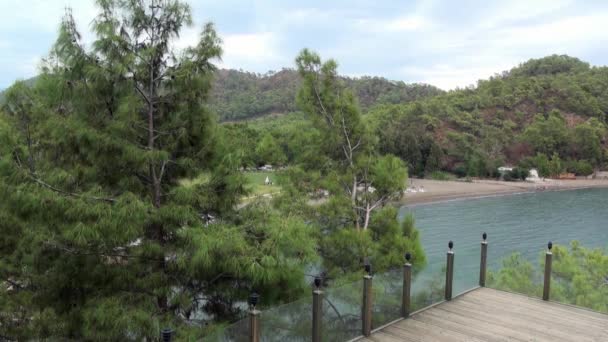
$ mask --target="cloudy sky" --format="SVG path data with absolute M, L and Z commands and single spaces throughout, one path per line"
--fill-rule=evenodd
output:
M 376 75 L 407 82 L 425 82 L 447 89 L 467 86 L 526 60 L 555 53 L 576 56 L 595 65 L 608 65 L 608 1 L 532 0 L 489 1 L 477 0 L 444 1 L 434 0 L 334 0 L 191 0 L 196 27 L 184 31 L 179 46 L 194 42 L 203 23 L 213 20 L 224 41 L 224 56 L 220 66 L 258 72 L 291 67 L 298 51 L 304 47 L 313 48 L 325 58 L 331 57 L 338 60 L 341 73 L 353 76 Z M 56 36 L 59 21 L 66 6 L 72 7 L 80 29 L 89 43 L 94 38 L 88 32 L 96 11 L 94 0 L 0 0 L 0 89 L 8 86 L 16 79 L 36 75 L 40 59 L 47 53 Z

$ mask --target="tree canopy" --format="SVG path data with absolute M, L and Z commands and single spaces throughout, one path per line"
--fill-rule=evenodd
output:
M 316 258 L 311 227 L 295 216 L 283 216 L 267 205 L 253 205 L 244 210 L 234 211 L 244 191 L 244 177 L 238 172 L 241 156 L 227 149 L 207 104 L 216 62 L 221 55 L 221 41 L 212 24 L 204 25 L 195 44 L 180 51 L 172 48 L 182 29 L 192 24 L 190 6 L 178 0 L 121 1 L 98 0 L 98 15 L 92 25 L 97 38 L 86 49 L 71 12 L 67 10 L 55 45 L 44 62 L 43 72 L 32 89 L 19 82 L 8 90 L 0 119 L 0 229 L 0 277 L 8 287 L 0 292 L 0 324 L 6 339 L 155 340 L 162 326 L 175 326 L 182 339 L 195 338 L 205 332 L 198 326 L 201 314 L 227 320 L 239 312 L 238 303 L 255 290 L 269 301 L 297 296 L 304 286 L 303 269 Z M 198 182 L 181 182 L 202 173 L 208 175 Z

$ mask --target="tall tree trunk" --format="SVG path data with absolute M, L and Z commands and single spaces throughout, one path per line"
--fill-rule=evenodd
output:
M 160 67 L 155 57 L 150 61 L 148 91 L 148 147 L 149 151 L 155 151 L 155 123 L 154 119 L 155 111 L 154 104 L 157 97 L 155 83 L 156 70 Z M 150 177 L 152 181 L 151 190 L 152 204 L 158 210 L 161 206 L 161 194 L 162 171 L 159 171 L 161 174 L 157 173 L 157 165 L 156 161 L 150 161 L 149 167 Z M 157 241 L 161 246 L 165 244 L 164 229 L 162 224 L 155 223 L 152 228 L 153 234 Z M 166 294 L 161 293 L 157 295 L 157 306 L 163 314 L 168 311 L 168 299 Z M 166 270 L 165 253 L 163 249 L 161 252 L 162 259 L 158 261 L 157 269 L 160 273 L 165 274 Z M 155 34 L 153 33 L 151 39 L 151 46 L 155 45 Z M 152 29 L 154 33 L 155 28 Z
M 367 202 L 366 208 L 364 224 L 363 230 L 367 230 L 369 223 L 371 211 L 373 210 L 373 207 L 370 208 L 369 202 L 368 204 Z
M 356 204 L 357 188 L 357 178 L 355 175 L 353 178 L 353 186 L 351 194 L 351 204 L 353 209 L 354 219 L 355 226 L 357 230 L 360 230 L 359 215 Z

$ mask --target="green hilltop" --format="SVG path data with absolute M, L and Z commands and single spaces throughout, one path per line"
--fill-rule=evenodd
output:
M 461 176 L 484 177 L 497 177 L 497 167 L 507 164 L 527 168 L 537 167 L 546 176 L 567 171 L 580 175 L 589 175 L 594 169 L 604 167 L 606 156 L 606 117 L 608 113 L 608 68 L 592 66 L 574 57 L 553 55 L 543 58 L 530 60 L 510 70 L 478 82 L 475 87 L 460 89 L 395 101 L 382 101 L 383 95 L 377 96 L 375 101 L 360 100 L 364 117 L 377 140 L 376 145 L 380 153 L 391 153 L 406 161 L 411 174 L 422 176 L 439 171 L 445 171 Z M 287 155 L 296 155 L 289 148 L 289 141 L 297 131 L 303 131 L 298 120 L 303 120 L 301 115 L 293 114 L 281 120 L 273 116 L 248 124 L 259 135 L 272 134 Z

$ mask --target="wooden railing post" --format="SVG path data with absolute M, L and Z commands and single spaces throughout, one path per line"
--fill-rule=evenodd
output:
M 552 251 L 551 253 L 552 246 L 552 242 L 548 242 L 548 249 L 546 253 L 545 264 L 544 280 L 543 295 L 542 299 L 546 301 L 548 301 L 550 296 L 550 283 L 551 279 L 552 259 Z
M 313 301 L 312 324 L 312 342 L 320 342 L 322 337 L 322 310 L 323 292 L 321 288 L 322 279 L 319 277 L 315 277 L 314 283 L 316 288 L 313 291 Z
M 363 294 L 362 317 L 362 332 L 363 336 L 367 337 L 371 335 L 372 321 L 372 281 L 371 264 L 367 261 L 365 265 L 365 270 L 367 274 L 364 276 L 363 287 Z
M 405 254 L 406 264 L 405 262 L 403 269 L 403 282 L 402 303 L 402 307 L 401 309 L 403 318 L 407 318 L 410 312 L 411 294 L 411 286 L 412 270 L 412 266 L 410 262 L 411 258 L 411 254 L 409 252 Z
M 480 265 L 479 286 L 481 287 L 485 287 L 486 283 L 487 258 L 487 251 L 488 245 L 487 238 L 487 234 L 484 232 L 482 236 L 483 239 L 481 243 L 481 258 Z
M 445 294 L 445 300 L 448 301 L 452 299 L 452 294 L 454 263 L 454 253 L 452 249 L 453 247 L 453 242 L 449 240 L 449 250 L 447 253 L 447 264 L 446 271 Z
M 249 315 L 249 342 L 260 342 L 260 336 L 259 317 L 262 312 L 256 309 L 257 302 L 258 304 L 259 294 L 254 293 L 249 296 L 249 305 L 250 307 L 248 315 Z

